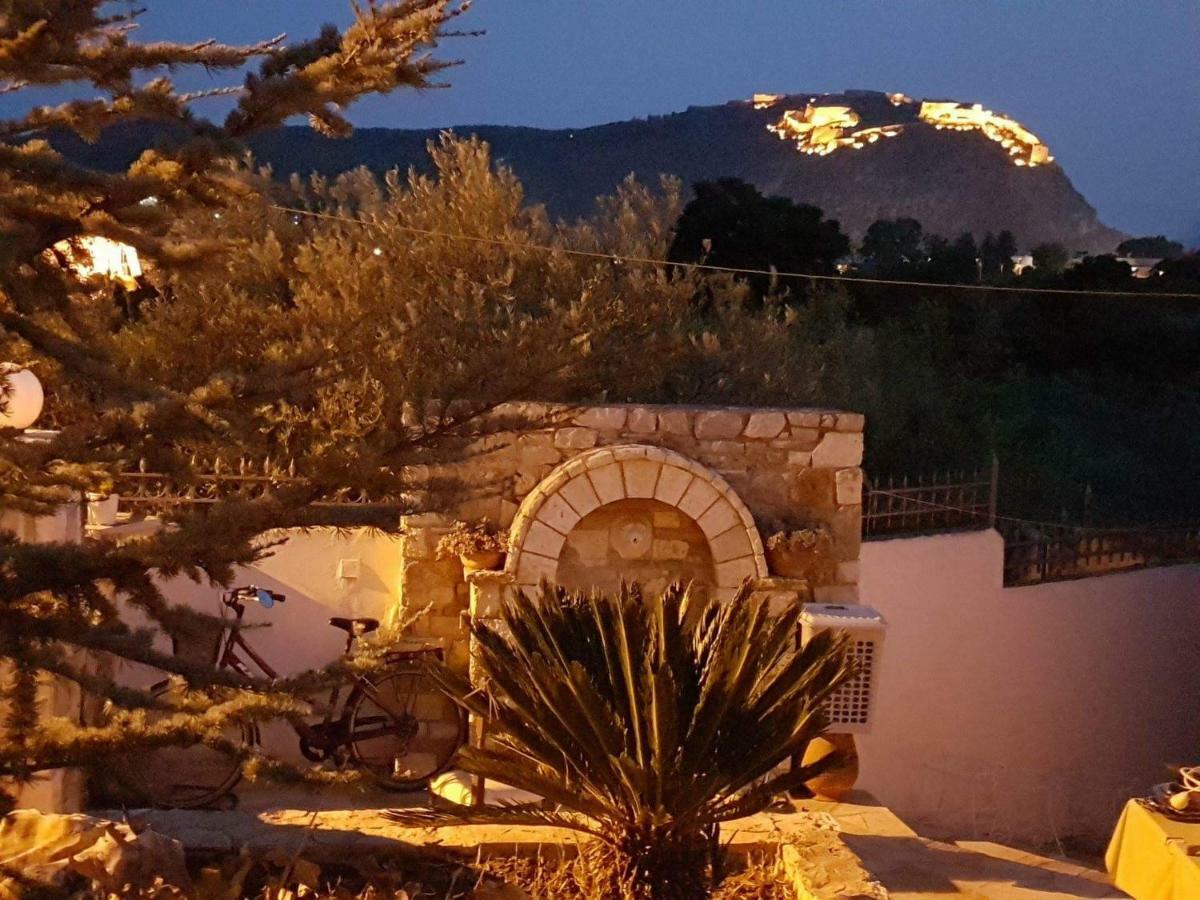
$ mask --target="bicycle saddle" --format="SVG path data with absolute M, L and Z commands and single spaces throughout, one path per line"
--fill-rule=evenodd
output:
M 379 620 L 372 618 L 352 618 L 332 617 L 329 621 L 330 625 L 351 634 L 360 635 L 369 633 L 378 629 L 380 625 Z

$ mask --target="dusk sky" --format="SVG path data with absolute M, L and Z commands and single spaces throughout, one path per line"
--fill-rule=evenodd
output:
M 462 26 L 487 30 L 485 36 L 446 43 L 441 54 L 464 59 L 465 65 L 447 73 L 451 90 L 369 99 L 354 109 L 353 120 L 364 125 L 419 127 L 489 123 L 558 127 L 596 124 L 747 97 L 754 91 L 799 92 L 868 88 L 977 102 L 1016 118 L 1042 138 L 1105 223 L 1132 233 L 1165 233 L 1200 245 L 1200 2 L 1193 0 L 1012 0 L 989 2 L 954 0 L 831 0 L 827 2 L 698 0 L 478 0 Z M 143 38 L 212 36 L 238 42 L 284 32 L 296 38 L 310 35 L 323 21 L 347 22 L 349 0 L 155 0 L 144 20 Z

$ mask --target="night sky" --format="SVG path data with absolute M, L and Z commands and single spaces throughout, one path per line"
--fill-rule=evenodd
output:
M 464 59 L 466 64 L 449 72 L 450 90 L 368 99 L 351 116 L 358 124 L 413 127 L 492 123 L 559 127 L 595 124 L 747 97 L 754 91 L 801 92 L 866 88 L 977 102 L 1014 117 L 1041 137 L 1106 223 L 1132 233 L 1165 233 L 1200 245 L 1200 0 L 995 0 L 991 2 L 876 0 L 478 0 L 462 26 L 486 29 L 485 36 L 446 43 L 441 54 Z M 349 0 L 149 0 L 141 37 L 252 39 L 283 32 L 297 38 L 310 35 L 323 21 L 347 22 Z

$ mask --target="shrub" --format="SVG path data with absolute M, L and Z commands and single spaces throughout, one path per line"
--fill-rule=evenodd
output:
M 447 533 L 440 538 L 437 547 L 437 556 L 444 558 L 481 553 L 507 552 L 507 536 L 490 530 L 486 521 L 472 524 L 457 521 Z
M 408 824 L 532 822 L 569 828 L 597 838 L 599 850 L 616 869 L 612 882 L 631 886 L 612 895 L 659 899 L 703 897 L 709 888 L 719 823 L 763 810 L 776 796 L 816 775 L 828 762 L 780 773 L 775 768 L 803 750 L 825 727 L 820 705 L 852 672 L 843 637 L 825 632 L 798 648 L 798 607 L 775 613 L 746 587 L 724 604 L 675 584 L 657 598 L 645 599 L 636 584 L 615 595 L 576 595 L 544 585 L 537 596 L 507 600 L 497 624 L 473 623 L 478 675 L 474 684 L 445 669 L 435 671 L 444 689 L 466 708 L 487 720 L 487 742 L 460 750 L 459 765 L 469 772 L 532 792 L 547 802 L 511 806 L 394 811 L 390 816 Z

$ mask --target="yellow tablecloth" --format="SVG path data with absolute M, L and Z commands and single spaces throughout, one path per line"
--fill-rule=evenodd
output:
M 1192 852 L 1200 852 L 1200 824 L 1174 821 L 1131 800 L 1125 806 L 1106 852 L 1105 863 L 1115 885 L 1136 900 L 1200 900 L 1200 856 L 1188 856 L 1189 847 L 1197 848 Z

